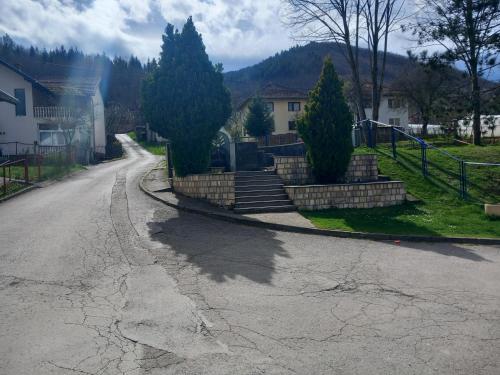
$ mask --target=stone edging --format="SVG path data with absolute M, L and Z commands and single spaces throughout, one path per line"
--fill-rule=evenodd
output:
M 30 185 L 16 192 L 6 196 L 2 198 L 0 198 L 0 203 L 2 203 L 6 201 L 11 199 L 28 192 L 38 187 L 34 185 Z
M 228 222 L 273 230 L 296 233 L 318 235 L 333 237 L 374 240 L 383 241 L 392 241 L 401 240 L 411 242 L 459 243 L 464 244 L 500 245 L 500 239 L 490 238 L 454 237 L 441 237 L 413 235 L 397 235 L 378 233 L 354 232 L 302 227 L 290 225 L 264 222 L 244 217 L 239 217 L 232 215 L 201 209 L 197 209 L 173 203 L 161 198 L 145 188 L 143 182 L 146 176 L 154 170 L 159 168 L 155 167 L 144 174 L 139 181 L 139 188 L 146 194 L 152 198 L 174 208 L 188 212 Z

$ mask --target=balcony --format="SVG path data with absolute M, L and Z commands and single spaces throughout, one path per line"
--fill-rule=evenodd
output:
M 47 107 L 34 107 L 34 117 L 37 118 L 51 120 L 56 120 L 69 119 L 73 118 L 73 113 L 72 109 L 68 107 L 49 106 Z

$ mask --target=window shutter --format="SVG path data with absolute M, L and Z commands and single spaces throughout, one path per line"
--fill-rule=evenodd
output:
M 18 98 L 18 102 L 16 105 L 16 116 L 26 116 L 26 104 L 25 89 L 14 89 L 14 95 L 17 100 Z

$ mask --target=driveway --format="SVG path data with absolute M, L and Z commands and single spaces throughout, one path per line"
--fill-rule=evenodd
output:
M 137 187 L 139 177 L 158 160 L 124 136 L 119 137 L 129 153 L 128 159 L 96 166 L 70 180 L 39 189 L 0 205 L 0 374 L 418 374 L 500 374 L 500 248 L 442 244 L 413 244 L 341 239 L 278 232 L 226 223 L 174 210 L 145 196 Z

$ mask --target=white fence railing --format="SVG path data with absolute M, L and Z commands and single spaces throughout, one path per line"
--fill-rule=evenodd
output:
M 51 106 L 45 107 L 34 107 L 34 118 L 57 119 L 65 119 L 73 117 L 73 112 L 71 108 L 67 107 Z

